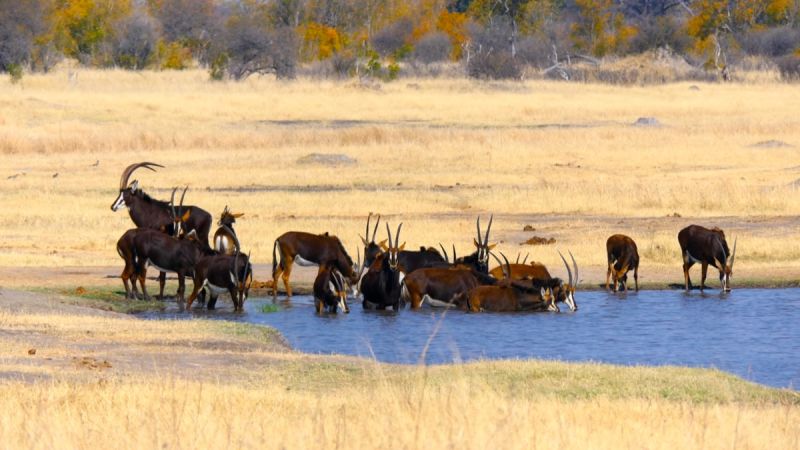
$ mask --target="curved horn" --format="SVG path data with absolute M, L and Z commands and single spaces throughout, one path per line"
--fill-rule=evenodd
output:
M 521 256 L 521 252 L 518 252 L 517 258 L 516 259 L 515 264 L 519 264 L 519 261 Z
M 186 186 L 183 191 L 181 197 L 178 212 L 179 210 L 179 213 L 182 217 L 183 211 L 183 204 L 186 192 L 188 190 L 188 186 Z
M 448 264 L 450 262 L 448 256 L 448 255 L 445 249 L 441 243 L 439 243 L 441 250 L 442 248 L 443 255 L 445 259 L 445 260 Z
M 572 272 L 565 258 L 562 253 L 559 250 L 558 253 L 562 260 L 567 270 L 568 274 L 568 284 L 573 287 L 573 277 Z
M 528 252 L 523 260 L 522 264 L 525 265 L 529 256 L 529 254 Z
M 378 213 L 376 222 L 373 230 L 372 238 L 370 242 L 374 243 L 376 238 L 377 230 L 378 227 L 380 222 L 380 216 Z
M 506 273 L 506 268 L 502 261 L 492 252 L 488 252 L 498 263 L 505 278 L 510 278 L 507 272 Z
M 368 220 L 367 220 L 365 232 L 364 239 L 367 240 L 369 239 L 370 235 L 369 236 L 370 220 L 372 215 L 371 211 L 368 216 Z
M 481 238 L 480 220 L 480 216 L 479 215 L 476 222 L 477 232 L 477 240 L 479 245 L 482 245 Z
M 387 230 L 389 246 L 390 249 L 393 248 L 392 241 L 392 237 L 388 222 L 387 224 L 386 222 L 385 225 Z
M 490 230 L 492 225 L 493 219 L 493 213 L 490 217 L 490 220 L 485 234 L 485 238 L 483 244 L 483 245 L 488 246 L 489 244 L 489 240 Z
M 734 243 L 734 247 L 731 255 L 730 262 L 729 266 L 732 271 L 736 253 L 736 249 L 737 245 L 738 237 L 736 237 Z
M 400 241 L 399 239 L 400 233 L 403 223 L 401 222 L 398 226 L 397 231 L 395 237 L 395 241 L 394 243 L 396 248 L 400 246 Z
M 132 164 L 125 168 L 122 173 L 120 183 L 120 190 L 123 190 L 127 187 L 129 179 L 132 173 L 138 168 L 143 167 L 155 172 L 156 170 L 152 167 L 158 167 L 163 168 L 164 166 L 155 163 L 149 162 L 139 162 L 141 163 Z
M 177 190 L 177 187 L 175 187 L 172 192 L 170 202 L 169 204 L 173 220 L 177 217 L 177 214 L 174 205 L 174 200 L 175 194 Z
M 452 244 L 452 250 L 453 260 L 453 264 L 457 263 L 456 262 L 457 257 L 456 254 L 456 249 L 454 244 Z
M 507 268 L 508 270 L 508 279 L 511 280 L 511 271 L 510 264 L 507 258 L 502 251 L 500 253 L 504 260 Z
M 230 234 L 233 239 L 236 251 L 236 252 L 240 251 L 240 243 L 236 234 L 233 230 L 226 225 L 222 225 L 222 228 Z
M 573 287 L 577 287 L 579 283 L 579 270 L 577 264 L 573 255 L 569 249 L 568 252 L 569 253 L 574 267 L 575 275 L 575 283 Z

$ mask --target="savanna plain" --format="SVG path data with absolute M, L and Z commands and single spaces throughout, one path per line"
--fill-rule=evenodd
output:
M 210 82 L 205 72 L 131 72 L 65 69 L 0 84 L 0 427 L 0 441 L 6 447 L 137 448 L 145 447 L 418 448 L 797 448 L 800 443 L 800 398 L 795 391 L 768 389 L 718 371 L 671 367 L 653 368 L 531 361 L 506 361 L 423 367 L 396 366 L 353 358 L 304 355 L 288 348 L 274 329 L 219 321 L 145 321 L 90 306 L 125 310 L 117 276 L 123 265 L 114 247 L 119 236 L 133 225 L 125 212 L 111 213 L 123 167 L 146 160 L 166 166 L 156 172 L 141 170 L 135 174 L 145 192 L 164 200 L 175 186 L 189 186 L 187 201 L 218 215 L 226 205 L 246 215 L 236 223 L 243 248 L 252 251 L 256 280 L 268 279 L 273 240 L 287 230 L 328 231 L 339 236 L 354 255 L 370 211 L 395 226 L 401 221 L 408 246 L 454 244 L 461 255 L 471 252 L 476 217 L 494 215 L 492 239 L 512 260 L 518 252 L 558 268 L 558 250 L 571 250 L 581 269 L 581 286 L 592 290 L 605 280 L 605 238 L 618 232 L 636 239 L 642 260 L 639 277 L 645 288 L 662 288 L 683 282 L 676 232 L 690 223 L 721 227 L 739 242 L 732 286 L 792 286 L 800 276 L 799 196 L 800 176 L 800 90 L 784 83 L 678 84 L 627 87 L 535 81 L 500 84 L 447 79 L 406 80 L 381 85 L 313 80 L 282 82 L 255 77 L 240 83 Z M 533 237 L 556 240 L 548 245 L 520 245 Z M 78 295 L 89 291 L 103 300 Z

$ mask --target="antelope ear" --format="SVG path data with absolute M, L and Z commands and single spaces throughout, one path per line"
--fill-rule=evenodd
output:
M 243 213 L 235 213 L 237 214 L 233 214 L 231 215 L 235 218 L 239 218 L 243 216 L 245 214 Z
M 359 236 L 358 234 L 359 238 L 363 241 L 362 242 L 365 246 L 369 246 L 367 245 L 369 244 L 366 239 L 359 234 Z
M 542 298 L 544 299 L 546 295 L 546 289 L 544 288 L 540 288 L 540 293 Z
M 406 243 L 404 242 L 399 248 L 398 250 L 401 251 L 403 251 L 405 247 Z
M 487 247 L 489 251 L 490 250 L 493 250 L 496 246 L 498 244 L 494 243 L 496 244 L 492 244 Z
M 195 229 L 192 229 L 186 236 L 187 239 L 199 240 Z
M 378 246 L 384 251 L 388 251 L 388 246 L 386 245 L 387 241 L 386 238 L 378 243 Z
M 180 220 L 183 222 L 184 222 L 188 221 L 191 213 L 191 209 L 188 209 L 183 215 Z
M 129 188 L 134 194 L 139 188 L 138 180 L 134 180 L 131 184 L 130 182 Z
M 475 247 L 480 248 L 480 245 L 476 239 L 473 239 L 473 240 Z

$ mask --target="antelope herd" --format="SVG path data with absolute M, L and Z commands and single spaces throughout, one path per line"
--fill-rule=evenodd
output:
M 440 243 L 441 253 L 435 247 L 421 247 L 417 250 L 408 250 L 400 238 L 403 223 L 398 224 L 395 233 L 386 222 L 386 239 L 376 242 L 381 217 L 377 215 L 371 229 L 372 213 L 367 218 L 365 234 L 360 236 L 364 248 L 354 263 L 338 236 L 294 231 L 283 233 L 273 243 L 272 296 L 276 296 L 280 277 L 288 297 L 293 296 L 290 281 L 293 264 L 319 267 L 313 286 L 316 313 L 349 312 L 348 297 L 361 298 L 363 309 L 392 309 L 396 311 L 408 304 L 414 310 L 426 304 L 432 307 L 451 307 L 470 312 L 491 311 L 558 311 L 561 303 L 576 312 L 575 293 L 580 279 L 578 266 L 572 253 L 568 252 L 571 263 L 559 252 L 568 279 L 554 278 L 543 264 L 525 259 L 512 264 L 502 252 L 498 255 L 492 252 L 497 243 L 490 243 L 491 216 L 484 232 L 479 217 L 476 222 L 477 233 L 473 240 L 475 251 L 459 258 L 453 244 L 451 256 Z M 211 214 L 196 206 L 184 206 L 185 188 L 176 207 L 174 188 L 169 202 L 157 200 L 144 193 L 137 180 L 130 181 L 131 175 L 139 168 L 155 171 L 163 166 L 149 161 L 127 166 L 121 176 L 118 196 L 111 207 L 114 212 L 125 206 L 136 227 L 125 232 L 117 242 L 117 251 L 125 264 L 121 275 L 127 298 L 134 299 L 139 296 L 137 282 L 144 299 L 150 299 L 146 286 L 147 269 L 152 266 L 159 271 L 159 298 L 163 298 L 167 272 L 176 273 L 178 282 L 177 300 L 183 306 L 186 276 L 193 280 L 193 288 L 184 305 L 188 311 L 196 299 L 214 310 L 219 293 L 229 293 L 236 311 L 241 311 L 254 279 L 250 256 L 242 250 L 234 225 L 243 214 L 231 212 L 227 206 L 222 212 L 210 247 L 208 241 L 212 220 Z M 700 262 L 702 269 L 700 290 L 704 290 L 708 266 L 718 268 L 722 291 L 729 292 L 737 241 L 730 252 L 723 230 L 692 225 L 681 230 L 678 237 L 682 255 L 686 291 L 692 287 L 688 269 Z M 608 238 L 606 290 L 628 291 L 627 273 L 633 269 L 634 287 L 638 292 L 639 253 L 636 244 L 629 236 L 615 234 Z M 499 263 L 496 268 L 489 270 L 490 257 Z

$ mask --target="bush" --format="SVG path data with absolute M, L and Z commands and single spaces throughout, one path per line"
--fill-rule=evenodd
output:
M 146 67 L 157 50 L 158 40 L 158 35 L 156 25 L 153 19 L 145 14 L 141 13 L 132 16 L 127 19 L 121 24 L 119 33 L 113 44 L 113 48 L 112 53 L 115 64 L 127 69 L 140 70 Z
M 800 47 L 800 30 L 787 26 L 772 28 L 759 31 L 753 31 L 744 35 L 740 39 L 740 44 L 747 53 L 772 57 L 777 57 L 787 55 Z
M 435 32 L 424 35 L 414 47 L 413 58 L 418 61 L 427 64 L 448 60 L 452 50 L 452 45 L 447 34 L 440 32 Z
M 692 40 L 679 23 L 672 17 L 666 16 L 648 18 L 636 24 L 638 31 L 629 44 L 630 53 L 638 54 L 650 50 L 661 48 L 669 48 L 678 53 L 683 53 L 692 45 Z
M 17 0 L 0 0 L 0 72 L 12 72 L 12 79 L 21 77 L 23 67 L 30 63 L 36 37 L 45 30 L 43 3 L 38 0 L 32 0 L 21 2 Z
M 409 19 L 402 19 L 391 24 L 378 32 L 371 38 L 370 42 L 373 48 L 383 57 L 394 56 L 403 50 L 410 38 L 413 30 L 413 22 Z
M 517 43 L 517 58 L 522 63 L 541 68 L 550 67 L 554 62 L 551 60 L 553 52 L 551 43 L 544 39 L 540 39 L 528 37 L 521 40 Z
M 510 47 L 511 25 L 505 20 L 496 20 L 486 28 L 474 27 L 471 32 L 473 43 L 474 54 L 470 56 L 467 66 L 467 72 L 470 77 L 484 79 L 520 79 L 522 71 L 519 61 L 512 56 Z
M 253 74 L 274 73 L 278 79 L 294 78 L 296 74 L 298 47 L 298 39 L 293 29 L 286 27 L 275 29 L 268 28 L 268 24 L 256 18 L 248 16 L 238 16 L 229 20 L 222 41 L 217 43 L 212 61 L 211 73 L 212 79 L 217 78 L 222 70 L 231 78 L 237 80 L 244 79 Z
M 800 56 L 794 55 L 788 55 L 777 59 L 776 58 L 775 62 L 783 79 L 787 81 L 795 81 L 800 80 Z

